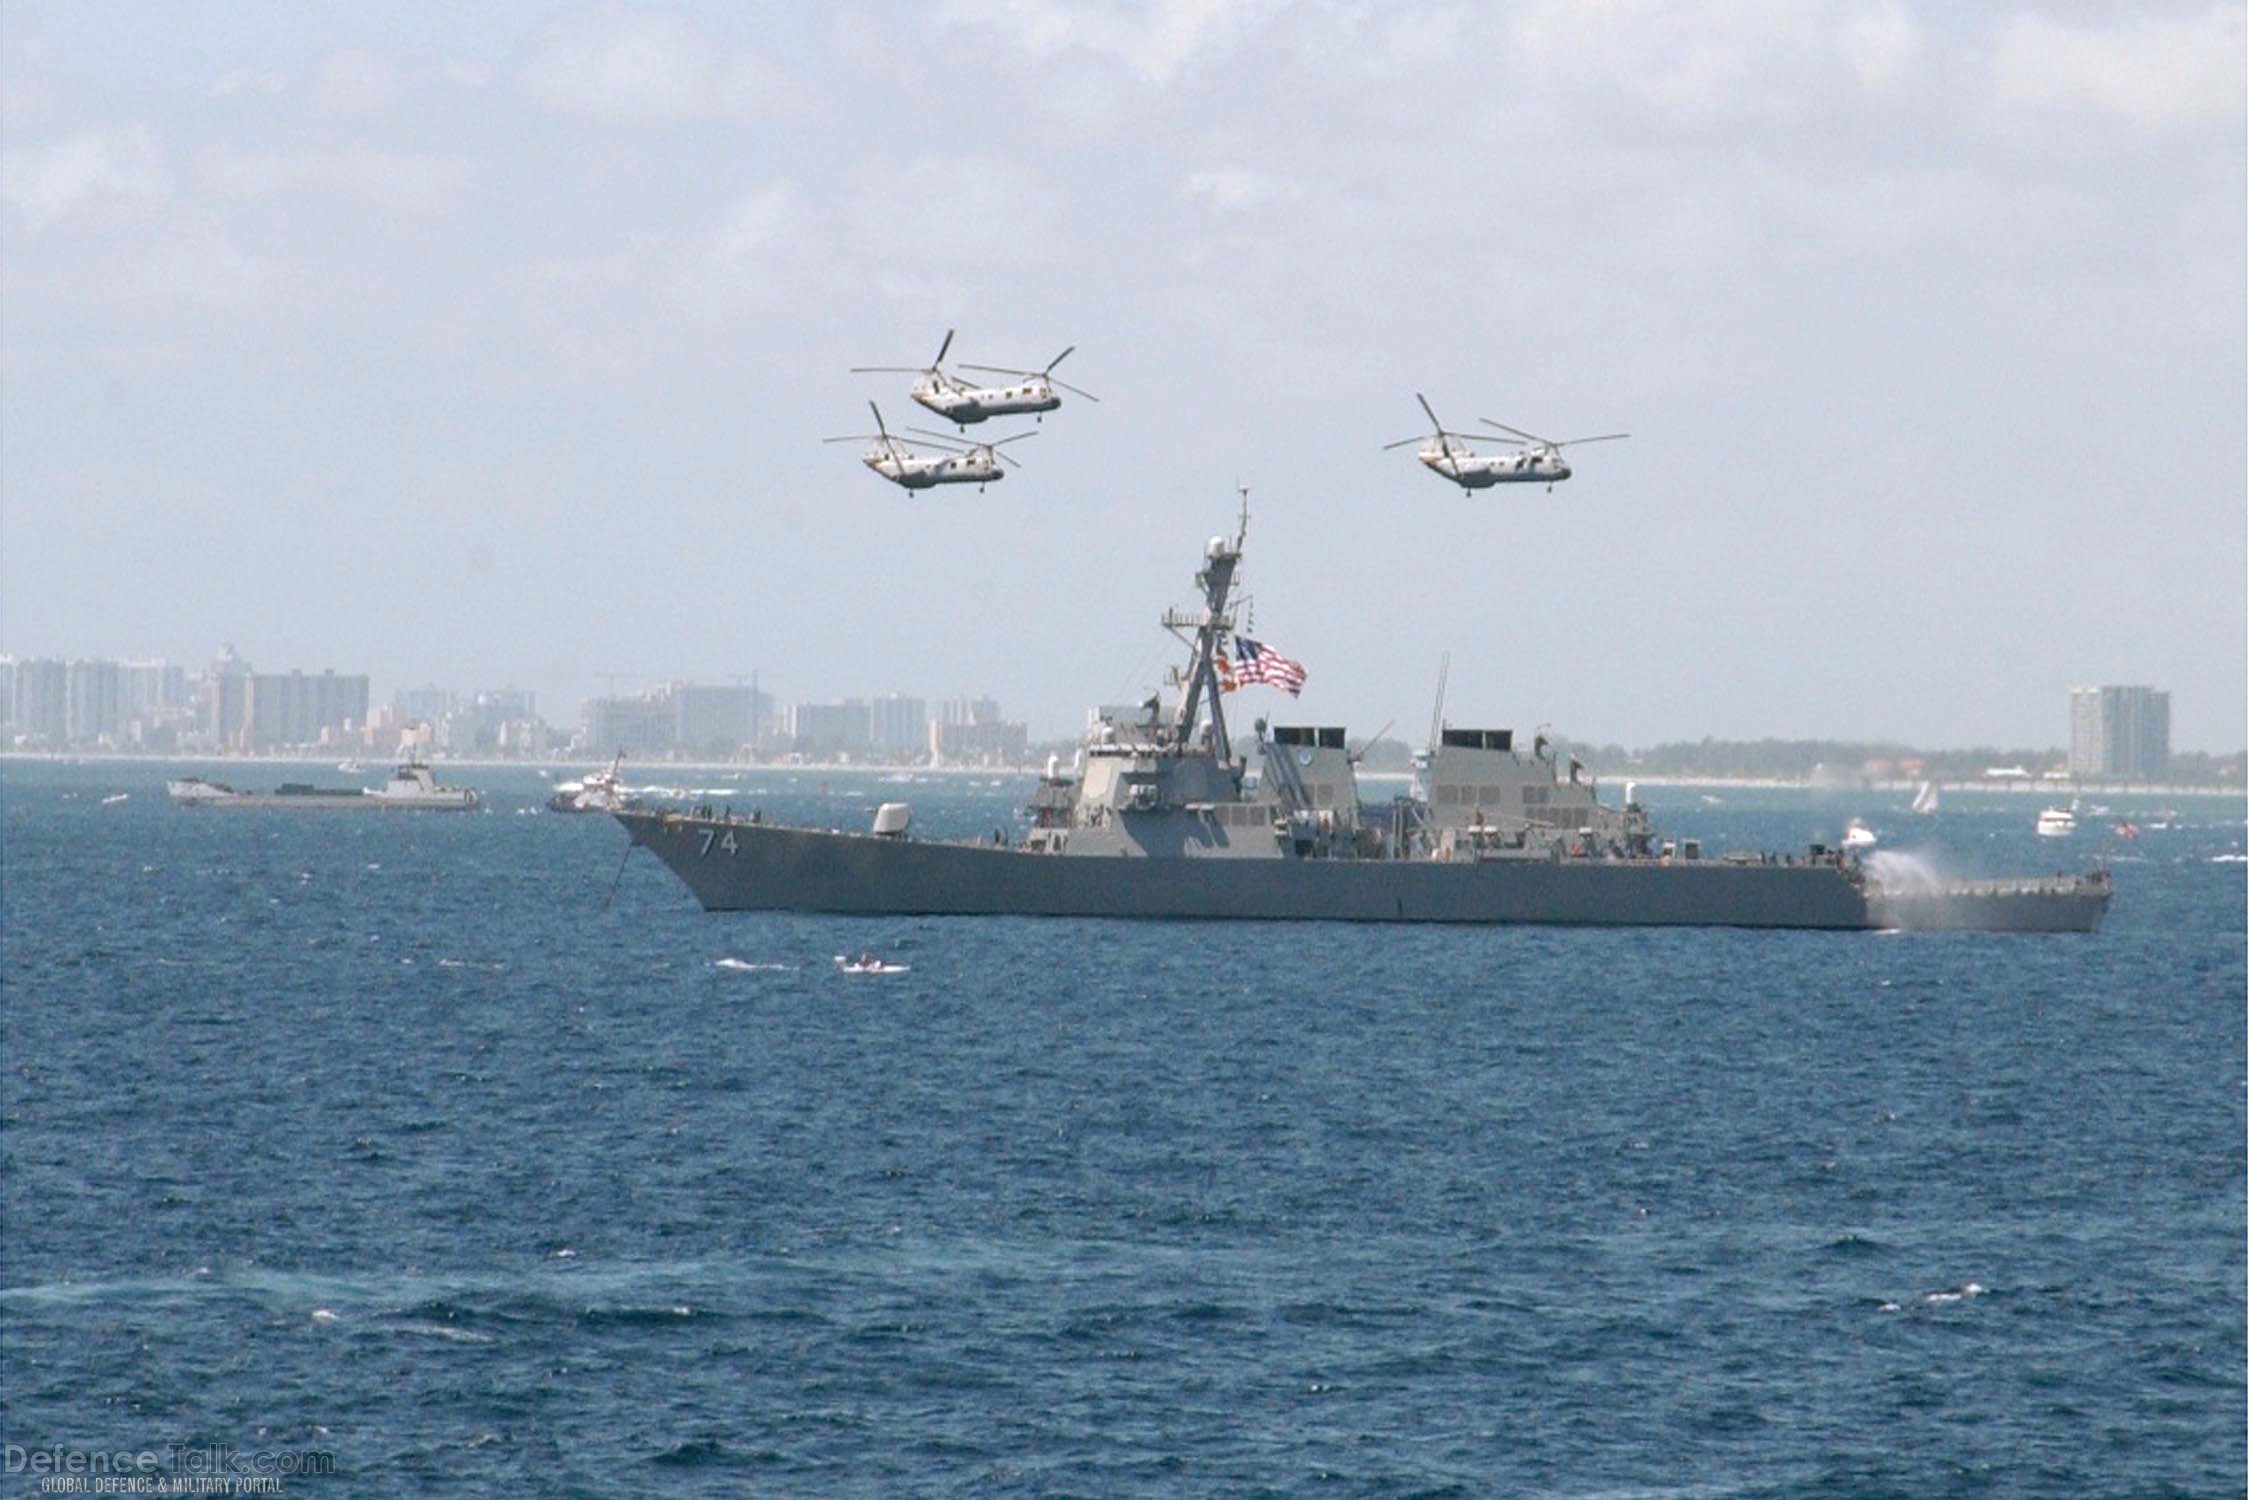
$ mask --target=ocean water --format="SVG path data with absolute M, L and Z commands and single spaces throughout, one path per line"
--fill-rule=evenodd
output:
M 842 1495 L 2238 1496 L 2248 1489 L 2248 875 L 2240 801 L 2199 800 L 2127 843 L 2096 819 L 2062 849 L 2031 835 L 2032 804 L 1994 795 L 1913 820 L 1899 798 L 1650 791 L 1662 826 L 1721 848 L 1833 839 L 1850 813 L 1959 871 L 2046 869 L 2117 857 L 2116 906 L 2097 936 L 1911 935 L 707 916 L 607 819 L 526 815 L 545 789 L 527 770 L 449 773 L 489 789 L 494 810 L 469 817 L 189 812 L 166 806 L 159 766 L 10 762 L 0 769 L 0 1440 L 25 1449 L 327 1452 L 335 1477 L 287 1479 L 285 1494 Z M 858 826 L 884 797 L 910 797 L 923 828 L 970 834 L 1012 821 L 1024 780 L 680 772 L 703 795 L 787 820 Z M 832 956 L 871 948 L 907 970 L 845 976 Z

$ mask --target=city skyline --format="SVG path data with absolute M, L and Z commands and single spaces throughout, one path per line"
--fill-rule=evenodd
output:
M 1260 638 L 1309 669 L 1301 713 L 1320 722 L 1426 722 L 1445 654 L 1455 711 L 1474 722 L 1567 723 L 1605 739 L 1904 732 L 1941 743 L 2050 741 L 2055 701 L 2081 681 L 2167 683 L 2182 747 L 2248 741 L 2248 150 L 2238 2 L 1943 8 L 1907 0 L 1819 0 L 1768 8 L 1059 1 L 754 11 L 715 3 L 147 7 L 12 5 L 0 41 L 0 491 L 0 650 L 196 656 L 230 632 L 252 658 L 347 663 L 389 682 L 499 680 L 578 702 L 608 681 L 720 680 L 750 665 L 838 688 L 985 683 L 1042 728 L 1145 694 L 1173 656 L 1153 624 L 1251 488 L 1245 582 Z M 869 399 L 903 420 L 907 379 L 850 367 L 923 361 L 951 328 L 954 360 L 1034 368 L 1075 345 L 1066 374 L 1102 398 L 1047 414 L 1005 483 L 907 496 L 821 437 L 865 430 Z M 1463 494 L 1384 443 L 1426 429 L 1415 391 L 1452 423 L 1633 436 L 1583 450 L 1567 483 Z
M 173 709 L 172 726 L 191 725 L 190 749 L 301 748 L 326 742 L 318 737 L 291 738 L 262 726 L 320 718 L 306 696 L 358 704 L 359 716 L 328 714 L 336 724 L 348 723 L 361 748 L 388 749 L 368 739 L 421 725 L 423 748 L 466 749 L 426 733 L 450 716 L 472 725 L 473 747 L 519 754 L 703 751 L 721 758 L 747 748 L 912 760 L 925 750 L 943 760 L 942 743 L 926 739 L 932 725 L 999 726 L 1005 735 L 955 739 L 978 758 L 1019 753 L 1027 746 L 1074 743 L 1100 706 L 1089 704 L 1077 724 L 1055 728 L 1006 718 L 990 694 L 929 697 L 901 690 L 873 694 L 776 692 L 759 686 L 759 673 L 714 684 L 666 677 L 635 693 L 605 693 L 577 701 L 568 718 L 549 720 L 537 709 L 537 691 L 510 685 L 464 689 L 422 681 L 375 692 L 371 674 L 333 671 L 261 673 L 228 642 L 202 672 L 163 658 L 27 658 L 0 651 L 0 750 L 27 739 L 28 748 L 92 747 L 103 713 L 87 714 L 83 699 L 112 700 L 106 721 L 113 724 L 134 704 Z M 2068 688 L 2058 736 L 2012 743 L 2017 749 L 2058 752 L 2072 772 L 2161 779 L 2172 751 L 2217 760 L 2248 753 L 2248 747 L 2173 746 L 2170 737 L 2171 693 L 2144 685 Z M 1861 741 L 1944 754 L 1999 748 L 2004 740 L 1948 745 L 1890 732 Z M 1692 741 L 1692 734 L 1636 744 L 1543 721 L 1573 743 L 1640 751 Z M 227 699 L 224 679 L 238 674 L 246 682 L 264 678 L 285 689 L 278 706 Z M 1249 718 L 1289 724 L 1314 721 L 1284 698 L 1263 710 L 1248 702 Z M 63 739 L 47 736 L 26 721 L 25 703 L 50 696 L 45 722 L 68 727 Z M 1850 737 L 1805 733 L 1755 737 L 1765 741 L 1859 743 Z M 26 682 L 26 667 L 46 672 L 44 687 Z M 1412 731 L 1393 735 L 1389 724 L 1381 738 L 1410 744 Z M 232 737 L 212 727 L 220 721 L 242 726 Z M 107 686 L 89 694 L 84 684 L 98 678 Z M 116 748 L 145 748 L 137 738 Z M 1449 726 L 1469 722 L 1447 712 Z

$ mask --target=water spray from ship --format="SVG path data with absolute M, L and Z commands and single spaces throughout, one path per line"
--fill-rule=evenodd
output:
M 1881 849 L 1864 856 L 1861 863 L 1871 882 L 1887 891 L 1918 896 L 1936 896 L 1951 885 L 1954 879 L 1928 852 Z

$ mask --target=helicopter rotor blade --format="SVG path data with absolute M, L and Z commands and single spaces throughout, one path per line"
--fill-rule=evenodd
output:
M 1040 434 L 1036 430 L 1018 433 L 981 445 L 995 449 L 1006 444 L 1036 437 Z
M 850 367 L 850 373 L 896 373 L 927 374 L 932 372 L 927 367 Z
M 1434 434 L 1426 434 L 1410 437 L 1381 445 L 1385 451 L 1413 444 L 1424 443 Z
M 996 367 L 980 364 L 964 363 L 956 368 L 986 373 L 1028 377 L 1043 373 L 1041 372 L 1007 367 Z
M 929 441 L 931 445 L 943 448 L 949 451 L 962 452 L 975 445 L 962 443 L 954 436 L 915 427 L 908 427 L 901 430 Z
M 936 357 L 932 362 L 932 369 L 941 364 L 953 340 L 956 330 L 948 328 Z
M 1051 371 L 1070 355 L 1076 346 L 1072 345 L 1065 348 L 1061 353 L 1054 357 L 1040 373 L 1050 375 Z
M 995 458 L 1011 466 L 1018 468 L 1022 467 L 1020 461 L 1002 452 L 998 452 L 995 445 L 990 450 Z
M 1423 394 L 1416 392 L 1416 400 L 1420 404 L 1431 423 L 1432 429 L 1441 434 L 1444 430 L 1439 419 Z
M 1627 433 L 1620 433 L 1578 438 L 1552 444 L 1556 448 L 1570 445 L 1627 438 L 1631 435 Z
M 904 447 L 897 438 L 889 433 L 876 404 L 870 398 L 869 405 L 874 415 L 881 438 L 892 461 L 901 465 L 911 456 L 911 450 Z
M 1100 398 L 1082 389 L 1058 380 L 1048 376 L 1049 383 L 1056 388 L 1070 393 L 1090 402 L 1098 403 Z
M 848 435 L 821 438 L 822 443 L 859 442 L 874 442 L 883 440 L 880 436 L 874 434 Z
M 1557 446 L 1549 440 L 1488 418 L 1479 418 L 1478 420 L 1521 439 L 1546 447 Z

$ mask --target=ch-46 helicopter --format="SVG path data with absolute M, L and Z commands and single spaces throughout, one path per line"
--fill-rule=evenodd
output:
M 1488 433 L 1466 434 L 1445 430 L 1423 395 L 1415 394 L 1434 431 L 1383 445 L 1389 449 L 1419 443 L 1418 458 L 1430 470 L 1468 491 L 1514 482 L 1544 482 L 1549 486 L 1570 478 L 1573 471 L 1559 453 L 1568 445 L 1626 438 L 1629 434 L 1610 434 L 1560 441 L 1548 440 L 1487 418 L 1477 419 L 1509 436 L 1502 438 Z M 1469 446 L 1471 439 L 1511 443 L 1514 451 L 1484 454 Z
M 1020 433 L 988 443 L 958 444 L 945 435 L 912 428 L 905 429 L 940 451 L 934 453 L 920 452 L 889 433 L 876 403 L 868 402 L 878 430 L 874 435 L 849 435 L 822 439 L 828 443 L 862 441 L 869 444 L 861 461 L 880 476 L 908 490 L 928 489 L 941 484 L 975 483 L 979 488 L 1007 477 L 1002 463 L 1020 466 L 1012 457 L 998 451 L 1003 445 L 1038 435 L 1034 432 Z
M 917 376 L 909 394 L 918 404 L 963 427 L 996 416 L 1023 414 L 1039 415 L 1062 405 L 1057 391 L 1066 391 L 1097 403 L 1098 397 L 1053 378 L 1051 371 L 1075 350 L 1072 344 L 1040 370 L 1033 371 L 963 363 L 958 369 L 1017 377 L 1016 382 L 1005 386 L 977 386 L 941 368 L 956 331 L 948 330 L 935 359 L 929 367 L 852 367 L 852 373 L 907 373 Z

